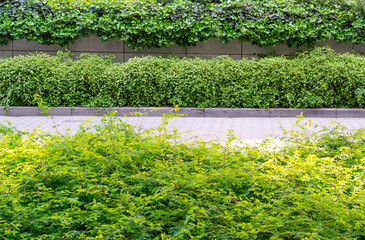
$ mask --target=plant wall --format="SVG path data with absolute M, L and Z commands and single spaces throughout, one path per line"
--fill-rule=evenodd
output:
M 357 44 L 365 42 L 365 19 L 361 13 L 347 4 L 336 4 L 326 1 L 306 1 L 262 0 L 233 1 L 217 3 L 178 1 L 169 4 L 151 3 L 131 3 L 120 1 L 33 1 L 21 2 L 16 0 L 0 2 L 0 44 L 5 45 L 9 40 L 22 39 L 34 40 L 43 44 L 58 44 L 63 46 L 82 36 L 93 35 L 99 36 L 104 40 L 117 38 L 125 42 L 127 46 L 137 49 L 156 47 L 165 47 L 175 44 L 185 47 L 192 45 L 199 41 L 206 41 L 212 38 L 217 38 L 224 43 L 230 40 L 238 38 L 242 41 L 249 41 L 260 46 L 271 46 L 286 42 L 290 46 L 297 46 L 301 45 L 312 46 L 316 42 L 328 39 L 334 39 L 340 42 L 353 42 Z

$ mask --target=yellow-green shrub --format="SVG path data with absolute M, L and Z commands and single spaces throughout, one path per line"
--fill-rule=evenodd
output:
M 36 133 L 23 134 L 13 129 L 1 128 L 0 149 L 0 235 L 5 239 L 193 239 L 365 239 L 365 229 L 364 181 L 365 175 L 365 130 L 348 133 L 337 127 L 326 130 L 315 136 L 302 131 L 292 133 L 286 146 L 270 152 L 265 143 L 261 146 L 234 147 L 202 142 L 172 143 L 172 139 L 179 136 L 161 131 L 140 135 L 132 128 L 116 119 L 105 119 L 102 125 L 91 128 L 85 126 L 74 136 Z

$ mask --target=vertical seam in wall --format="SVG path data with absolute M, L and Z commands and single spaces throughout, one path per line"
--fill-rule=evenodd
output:
M 67 51 L 69 51 L 69 54 L 72 59 L 72 53 L 70 49 L 71 46 L 69 45 L 72 43 L 68 42 L 68 47 Z M 70 109 L 71 113 L 70 111 L 70 116 L 72 116 L 72 115 L 71 111 L 72 112 Z
M 122 57 L 124 63 L 125 61 L 125 46 L 124 41 L 122 41 L 123 47 L 122 46 L 123 51 L 122 49 L 123 57 L 123 59 Z
M 240 43 L 241 47 L 241 60 L 243 57 L 243 43 L 244 42 Z
M 242 43 L 240 41 L 240 57 L 242 60 Z
M 184 56 L 186 59 L 187 57 L 187 49 L 189 47 L 187 47 L 185 48 L 184 49 L 184 53 L 185 51 Z
M 125 45 L 123 40 L 122 44 L 123 42 L 123 62 L 125 62 Z
M 12 52 L 11 56 L 14 57 L 14 53 L 13 40 L 11 40 L 11 50 L 12 48 L 11 52 Z
M 118 38 L 118 42 L 121 44 L 123 44 L 122 47 L 122 51 L 120 52 L 122 55 L 122 62 L 124 62 L 124 42 L 122 41 Z

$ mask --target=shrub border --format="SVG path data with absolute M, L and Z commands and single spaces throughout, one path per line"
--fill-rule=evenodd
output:
M 157 108 L 149 107 L 130 107 L 108 108 L 93 108 L 71 107 L 55 107 L 51 109 L 50 116 L 101 116 L 106 113 L 115 110 L 117 111 L 115 116 L 130 116 L 137 112 L 144 114 L 144 116 L 153 117 L 161 117 L 163 113 L 167 113 L 171 111 L 175 113 L 183 114 L 187 117 L 205 117 L 226 118 L 249 117 L 265 118 L 284 117 L 295 117 L 301 113 L 303 113 L 303 117 L 328 118 L 365 118 L 365 108 L 352 108 L 348 109 L 342 108 L 328 108 L 306 109 L 294 109 L 276 108 L 268 109 L 246 108 L 181 108 L 176 113 L 172 107 L 161 107 Z M 2 107 L 0 110 L 0 116 L 22 117 L 25 116 L 44 116 L 39 107 Z

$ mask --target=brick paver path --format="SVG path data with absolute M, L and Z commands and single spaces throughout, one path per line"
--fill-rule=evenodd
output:
M 292 129 L 297 119 L 295 118 L 189 118 L 170 119 L 169 129 L 175 127 L 182 131 L 192 131 L 192 133 L 185 134 L 185 136 L 198 136 L 208 140 L 218 139 L 225 140 L 228 129 L 232 129 L 236 135 L 240 138 L 248 140 L 261 140 L 270 135 L 276 135 L 282 132 L 280 126 L 286 129 Z M 0 117 L 0 123 L 6 124 L 6 119 L 12 123 L 12 126 L 29 131 L 39 126 L 46 131 L 54 131 L 52 118 L 43 117 Z M 55 117 L 54 120 L 57 126 L 59 132 L 65 133 L 68 127 L 71 134 L 76 133 L 82 121 L 89 119 L 95 124 L 100 123 L 102 117 Z M 312 118 L 312 123 L 320 125 L 328 125 L 335 121 L 339 122 L 344 125 L 349 129 L 354 129 L 365 128 L 365 119 L 361 118 L 352 118 L 354 119 L 344 118 L 331 119 L 323 118 Z M 129 117 L 122 119 L 130 124 L 139 126 L 144 129 L 148 129 L 153 127 L 157 127 L 161 122 L 161 117 Z

